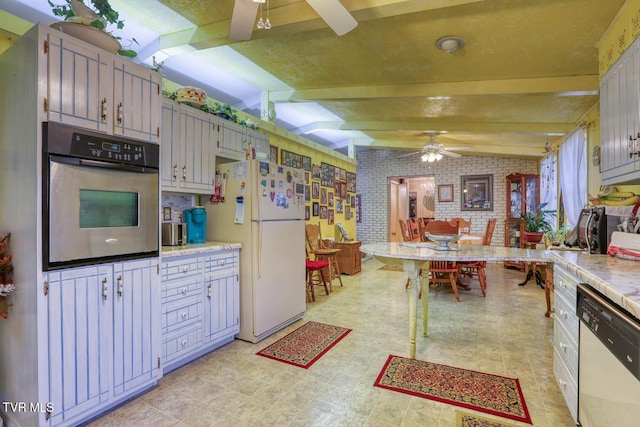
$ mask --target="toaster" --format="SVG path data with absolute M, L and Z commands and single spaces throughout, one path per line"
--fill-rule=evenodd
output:
M 162 223 L 162 246 L 181 246 L 187 244 L 187 223 Z

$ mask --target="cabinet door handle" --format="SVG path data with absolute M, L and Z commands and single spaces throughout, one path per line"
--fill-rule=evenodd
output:
M 186 168 L 186 164 L 184 167 L 183 165 L 182 172 L 183 170 L 182 175 L 182 177 L 185 181 L 187 176 Z
M 103 99 L 101 102 L 101 119 L 103 122 L 106 121 L 107 117 L 107 111 L 106 113 L 107 104 L 107 100 L 108 99 L 104 98 Z
M 182 288 L 182 294 L 186 295 L 186 294 L 188 290 L 188 288 L 186 287 L 184 288 Z
M 123 281 L 121 276 L 118 276 L 117 279 L 117 293 L 119 297 L 121 297 L 123 293 Z
M 120 102 L 117 106 L 116 119 L 118 124 L 122 124 L 123 118 L 122 103 Z
M 183 268 L 183 272 L 188 272 L 189 270 L 189 266 L 184 266 Z
M 188 315 L 187 312 L 183 312 L 181 315 L 182 318 L 185 319 L 186 319 Z
M 103 278 L 102 281 L 102 295 L 104 300 L 107 300 L 108 292 L 107 278 Z
M 212 294 L 212 289 L 211 284 L 208 284 L 207 296 L 209 300 L 210 298 L 211 300 Z
M 173 178 L 176 179 L 177 179 L 178 175 L 178 168 L 177 164 L 173 166 Z
M 183 340 L 181 343 L 182 347 L 185 347 L 187 344 L 187 340 Z

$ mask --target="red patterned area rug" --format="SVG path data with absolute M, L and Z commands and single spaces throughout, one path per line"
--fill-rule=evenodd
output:
M 483 417 L 477 415 L 464 412 L 460 411 L 456 411 L 456 427 L 516 427 L 516 425 L 511 423 L 504 423 L 497 420 Z
M 348 334 L 352 330 L 344 328 L 310 321 L 257 353 L 258 355 L 262 356 L 307 369 Z
M 428 362 L 391 355 L 375 382 L 375 386 L 490 414 L 531 424 L 531 419 L 527 409 L 518 379 L 510 378 L 474 371 Z

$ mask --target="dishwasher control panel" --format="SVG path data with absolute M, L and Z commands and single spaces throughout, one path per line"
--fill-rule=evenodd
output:
M 588 285 L 578 284 L 577 291 L 577 314 L 579 318 L 620 362 L 640 381 L 640 321 L 632 317 Z

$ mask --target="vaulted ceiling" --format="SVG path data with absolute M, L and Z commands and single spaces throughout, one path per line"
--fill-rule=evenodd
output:
M 203 87 L 210 96 L 259 117 L 269 101 L 275 105 L 276 125 L 343 152 L 349 144 L 417 151 L 428 141 L 427 132 L 437 132 L 436 140 L 446 146 L 468 146 L 461 154 L 531 157 L 541 157 L 546 143 L 554 143 L 573 129 L 582 116 L 598 102 L 598 42 L 625 0 L 340 0 L 358 22 L 356 29 L 338 37 L 304 0 L 269 0 L 270 30 L 254 30 L 249 41 L 238 41 L 227 38 L 235 0 L 110 0 L 129 28 L 137 29 L 139 60 L 151 65 L 153 56 L 164 61 L 162 70 L 166 77 L 180 84 Z M 55 21 L 45 0 L 16 0 L 0 7 L 27 21 L 49 23 Z M 466 42 L 462 49 L 449 53 L 436 48 L 436 40 L 453 34 Z

